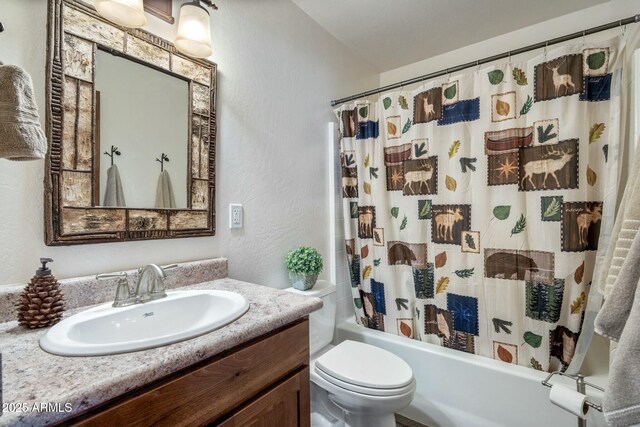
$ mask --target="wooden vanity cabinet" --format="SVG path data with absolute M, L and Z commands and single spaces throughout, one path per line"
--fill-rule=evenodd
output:
M 156 382 L 106 403 L 62 424 L 76 426 L 202 426 L 206 425 L 226 427 L 245 426 L 276 426 L 280 427 L 299 426 L 310 427 L 310 403 L 308 318 L 299 321 L 213 357 Z

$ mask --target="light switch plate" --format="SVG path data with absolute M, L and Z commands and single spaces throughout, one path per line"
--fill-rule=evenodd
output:
M 241 204 L 229 204 L 229 228 L 234 229 L 242 228 L 243 224 L 243 209 Z

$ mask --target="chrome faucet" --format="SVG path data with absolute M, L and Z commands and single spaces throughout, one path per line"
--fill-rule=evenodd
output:
M 100 274 L 95 277 L 100 280 L 118 278 L 118 282 L 113 307 L 122 307 L 151 301 L 163 298 L 167 296 L 164 282 L 166 278 L 166 271 L 177 267 L 176 264 L 160 267 L 154 263 L 138 269 L 138 275 L 135 290 L 135 292 L 130 289 L 128 281 L 128 276 L 125 272 L 110 274 Z
M 164 282 L 166 278 L 166 274 L 162 268 L 155 264 L 150 264 L 146 266 L 139 268 L 135 294 L 141 303 L 166 297 Z

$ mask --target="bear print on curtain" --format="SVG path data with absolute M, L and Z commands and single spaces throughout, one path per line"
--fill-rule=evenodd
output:
M 601 228 L 611 226 L 619 166 L 620 88 L 623 42 L 618 38 L 595 45 L 566 45 L 542 54 L 531 54 L 528 60 L 504 64 L 424 83 L 418 89 L 382 94 L 377 101 L 364 100 L 342 106 L 335 111 L 339 120 L 346 245 L 356 317 L 363 326 L 540 370 L 565 369 L 573 357 L 590 288 Z

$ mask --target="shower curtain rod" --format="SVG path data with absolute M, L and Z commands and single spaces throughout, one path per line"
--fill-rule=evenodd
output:
M 409 85 L 442 76 L 468 68 L 506 58 L 566 41 L 593 34 L 625 25 L 640 22 L 640 13 L 634 16 L 609 23 L 538 43 L 514 50 L 509 51 L 460 65 L 392 84 L 340 99 L 331 101 L 332 107 L 343 103 Z

